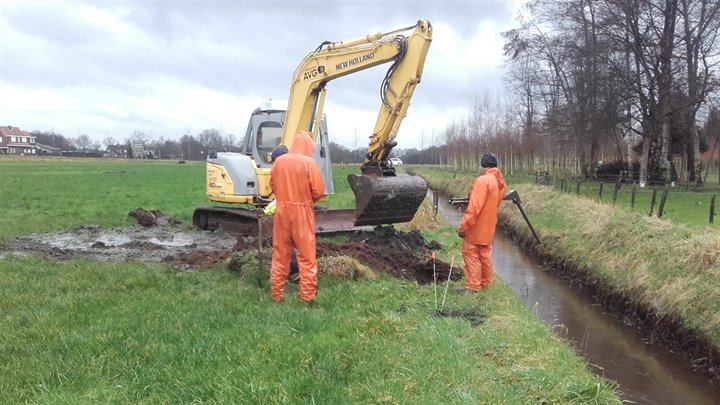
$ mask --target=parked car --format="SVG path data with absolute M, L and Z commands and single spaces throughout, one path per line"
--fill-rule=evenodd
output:
M 398 158 L 389 158 L 388 161 L 394 166 L 399 166 L 403 164 L 402 160 Z

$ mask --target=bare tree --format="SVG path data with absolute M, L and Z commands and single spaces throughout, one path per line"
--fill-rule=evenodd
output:
M 700 139 L 696 122 L 698 111 L 705 99 L 707 92 L 712 90 L 711 71 L 711 59 L 715 49 L 720 27 L 720 2 L 711 2 L 707 0 L 680 0 L 680 13 L 683 25 L 682 40 L 685 47 L 685 59 L 687 74 L 687 93 L 689 105 L 686 109 L 686 120 L 689 126 L 688 131 L 690 135 L 690 146 L 687 151 L 689 180 L 702 183 L 702 174 L 699 162 L 700 152 Z
M 74 139 L 74 143 L 77 148 L 82 149 L 87 149 L 91 146 L 93 142 L 87 134 L 81 134 L 81 135 Z
M 106 148 L 117 144 L 118 142 L 116 139 L 110 136 L 107 137 L 103 139 L 103 144 Z

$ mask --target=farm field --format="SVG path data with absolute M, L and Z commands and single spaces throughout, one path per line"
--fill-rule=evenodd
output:
M 114 261 L 62 256 L 18 255 L 0 252 L 0 305 L 4 316 L 0 325 L 0 356 L 9 360 L 0 365 L 0 388 L 7 402 L 59 402 L 82 403 L 111 402 L 152 403 L 184 402 L 253 403 L 619 403 L 613 384 L 591 374 L 583 361 L 517 300 L 504 283 L 481 295 L 470 297 L 448 293 L 444 305 L 437 301 L 434 286 L 400 279 L 372 268 L 338 276 L 331 274 L 338 262 L 321 261 L 319 299 L 312 307 L 298 302 L 296 285 L 289 285 L 284 303 L 272 305 L 256 252 L 245 251 L 209 266 L 174 266 L 175 262 Z M 44 237 L 86 228 L 104 230 L 139 227 L 128 213 L 139 208 L 158 211 L 183 222 L 170 229 L 191 234 L 189 222 L 194 207 L 204 205 L 204 164 L 91 160 L 0 160 L 0 243 L 11 244 L 31 234 L 49 232 Z M 459 243 L 451 226 L 430 220 L 424 207 L 416 222 L 398 229 L 405 233 L 420 228 L 425 239 L 441 242 L 437 261 L 447 263 L 460 256 Z M 340 183 L 351 166 L 335 167 L 336 195 L 327 204 L 344 207 L 353 200 Z M 229 235 L 205 236 L 219 245 Z M 336 236 L 321 243 L 346 243 Z M 241 264 L 227 272 L 232 259 Z M 450 290 L 460 284 L 449 282 Z

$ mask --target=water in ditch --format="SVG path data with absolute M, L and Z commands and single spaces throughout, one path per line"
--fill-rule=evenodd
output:
M 645 343 L 637 330 L 603 311 L 602 307 L 593 304 L 591 300 L 548 272 L 531 258 L 519 247 L 498 233 L 493 244 L 494 272 L 502 278 L 525 304 L 542 320 L 550 325 L 563 337 L 573 342 L 574 347 L 587 361 L 592 371 L 619 384 L 622 399 L 637 404 L 720 404 L 720 388 L 705 375 L 695 371 L 680 357 L 660 347 Z M 441 197 L 437 211 L 447 217 L 451 224 L 457 227 L 464 213 Z

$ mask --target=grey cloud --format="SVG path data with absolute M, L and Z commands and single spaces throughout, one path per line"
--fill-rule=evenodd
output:
M 411 25 L 419 18 L 427 18 L 434 23 L 443 22 L 450 25 L 463 37 L 474 36 L 479 20 L 509 21 L 512 17 L 505 2 L 440 1 L 346 2 L 323 1 L 209 2 L 180 1 L 114 2 L 84 3 L 21 3 L 2 11 L 9 28 L 34 42 L 40 52 L 28 52 L 24 43 L 8 43 L 0 39 L 3 50 L 3 81 L 17 86 L 65 88 L 75 87 L 110 88 L 128 95 L 145 94 L 144 83 L 164 78 L 238 95 L 286 97 L 294 70 L 305 55 L 325 40 L 347 40 L 378 31 L 385 31 Z M 331 83 L 329 99 L 347 106 L 374 109 L 379 106 L 380 77 L 357 74 Z M 426 68 L 424 80 L 413 103 L 465 103 L 472 93 L 471 87 L 482 85 L 481 79 L 459 87 L 449 79 L 431 78 Z M 141 36 L 132 43 L 120 42 L 78 15 L 77 10 L 87 4 L 115 15 Z M 447 78 L 463 66 L 448 66 L 442 77 Z M 129 118 L 143 125 L 146 119 L 129 114 Z M 384 73 L 388 66 L 384 65 L 372 69 Z

